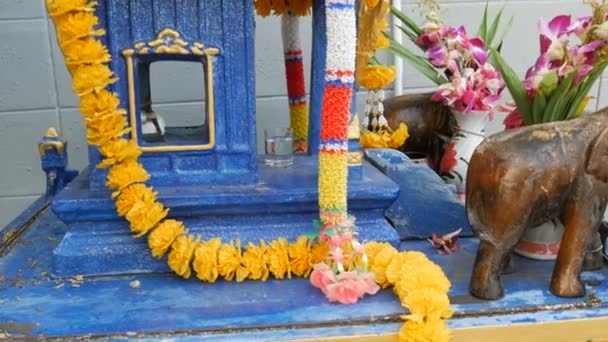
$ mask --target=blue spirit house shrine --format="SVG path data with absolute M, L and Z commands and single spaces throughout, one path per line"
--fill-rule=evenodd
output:
M 113 58 L 111 66 L 119 80 L 113 86 L 128 114 L 132 139 L 139 145 L 143 153 L 140 160 L 151 175 L 150 182 L 159 193 L 159 198 L 170 210 L 169 216 L 184 221 L 191 231 L 206 239 L 217 236 L 226 241 L 238 239 L 244 242 L 283 237 L 293 239 L 316 229 L 311 222 L 318 217 L 317 190 L 318 164 L 317 157 L 321 98 L 325 69 L 325 22 L 323 2 L 315 2 L 314 14 L 313 69 L 311 77 L 310 155 L 295 157 L 293 166 L 286 168 L 272 168 L 259 161 L 256 149 L 254 59 L 254 10 L 252 0 L 116 0 L 100 2 L 96 12 L 106 33 L 105 41 Z M 154 259 L 148 251 L 146 239 L 133 239 L 126 223 L 117 216 L 109 191 L 105 187 L 106 171 L 95 167 L 102 159 L 95 146 L 90 146 L 90 167 L 54 199 L 52 209 L 70 228 L 54 252 L 53 273 L 62 276 L 170 271 L 164 261 Z M 167 62 L 190 63 L 202 76 L 205 105 L 200 108 L 200 118 L 195 125 L 171 127 L 171 114 L 165 115 L 167 122 L 163 133 L 154 112 L 154 99 L 151 94 L 150 71 L 155 65 Z M 398 198 L 399 186 L 367 162 L 360 161 L 352 166 L 349 184 L 349 210 L 357 219 L 360 240 L 387 241 L 397 245 L 400 237 L 384 216 L 385 210 Z M 151 129 L 144 130 L 144 120 Z
M 64 141 L 54 129 L 39 144 L 43 170 L 47 173 L 47 192 L 0 232 L 0 337 L 79 339 L 126 339 L 208 341 L 294 340 L 319 341 L 395 341 L 406 312 L 390 290 L 362 299 L 356 306 L 331 304 L 306 278 L 239 283 L 220 281 L 210 284 L 169 276 L 166 261 L 152 258 L 145 239 L 134 239 L 125 220 L 117 216 L 103 170 L 95 168 L 101 159 L 95 146 L 89 147 L 90 166 L 79 174 L 67 170 L 67 154 Z M 128 113 L 132 139 L 143 149 L 142 160 L 161 201 L 170 209 L 169 216 L 183 221 L 190 231 L 206 240 L 212 237 L 247 242 L 285 237 L 291 240 L 314 229 L 312 221 L 318 217 L 317 195 L 319 122 L 325 63 L 325 1 L 314 1 L 309 156 L 296 156 L 292 167 L 275 169 L 265 165 L 256 152 L 254 65 L 254 14 L 252 0 L 104 0 L 95 8 L 113 59 L 111 66 L 120 80 L 113 86 Z M 443 268 L 451 281 L 450 300 L 455 313 L 448 323 L 455 341 L 482 341 L 490 336 L 498 342 L 512 341 L 514 335 L 529 340 L 598 340 L 604 338 L 608 317 L 606 271 L 582 274 L 589 294 L 586 298 L 557 298 L 547 291 L 553 264 L 516 257 L 518 272 L 504 276 L 506 297 L 490 303 L 470 297 L 467 287 L 479 241 L 464 235 L 459 252 L 448 256 L 439 255 L 427 241 L 398 239 L 426 237 L 463 227 L 468 230 L 463 206 L 429 168 L 413 163 L 397 150 L 366 150 L 366 159 L 351 165 L 348 184 L 349 212 L 356 216 L 360 240 L 388 241 L 403 250 L 421 251 Z M 184 63 L 201 75 L 200 92 L 205 98 L 191 125 L 176 125 L 172 113 L 163 113 L 166 125 L 156 116 L 151 71 L 161 63 Z M 353 152 L 359 153 L 357 143 L 352 142 Z

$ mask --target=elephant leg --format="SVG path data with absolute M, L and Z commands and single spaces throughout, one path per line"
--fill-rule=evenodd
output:
M 496 237 L 492 240 L 486 240 L 482 236 L 476 258 L 470 285 L 469 289 L 471 294 L 478 298 L 492 300 L 500 298 L 504 296 L 504 289 L 500 276 L 509 272 L 512 268 L 511 252 L 524 230 L 525 225 L 510 225 L 510 229 L 501 231 L 508 232 L 508 236 Z
M 551 292 L 556 295 L 562 297 L 577 297 L 584 296 L 585 292 L 585 288 L 580 276 L 582 269 L 586 249 L 592 237 L 594 237 L 599 227 L 601 216 L 594 212 L 597 207 L 597 199 L 582 199 L 581 196 L 576 196 L 571 204 L 567 206 L 565 213 L 565 231 L 553 273 L 551 284 Z

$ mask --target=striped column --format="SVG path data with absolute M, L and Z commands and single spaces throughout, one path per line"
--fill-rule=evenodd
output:
M 297 154 L 307 154 L 308 150 L 308 105 L 306 97 L 306 87 L 302 51 L 299 31 L 300 17 L 291 13 L 282 14 L 282 34 L 285 63 L 287 87 L 290 113 L 290 125 L 294 132 L 294 152 Z
M 324 95 L 322 104 L 319 161 L 319 203 L 321 220 L 325 223 L 332 223 L 337 224 L 347 219 L 347 180 L 348 168 L 347 164 L 348 138 L 347 134 L 354 77 L 356 46 L 356 27 L 355 0 L 325 0 L 327 51 L 326 57 Z

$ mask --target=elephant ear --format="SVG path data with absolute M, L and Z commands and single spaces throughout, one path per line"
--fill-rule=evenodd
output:
M 608 182 L 608 128 L 606 128 L 595 138 L 590 146 L 585 167 L 587 172 L 603 182 Z

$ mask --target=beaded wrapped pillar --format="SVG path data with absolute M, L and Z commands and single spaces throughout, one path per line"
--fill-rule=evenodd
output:
M 321 119 L 319 166 L 319 202 L 321 219 L 322 223 L 330 223 L 337 224 L 347 219 L 347 155 L 348 149 L 347 132 L 354 79 L 356 35 L 355 0 L 326 0 L 326 18 L 327 50 L 325 83 Z
M 294 131 L 294 152 L 297 154 L 306 154 L 308 151 L 308 105 L 306 97 L 305 77 L 302 51 L 299 30 L 300 20 L 299 16 L 290 12 L 282 15 L 282 36 L 285 61 L 286 78 L 289 103 L 291 129 Z

